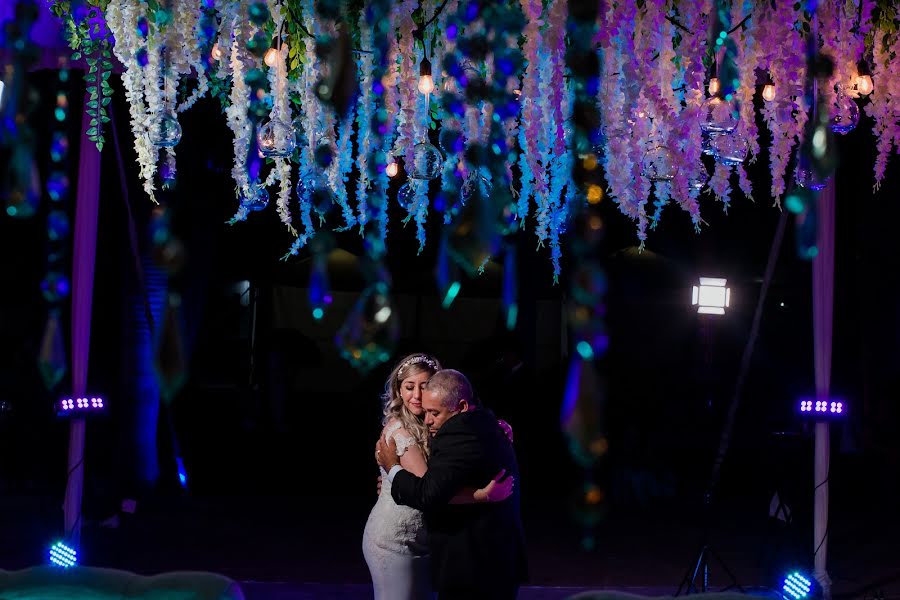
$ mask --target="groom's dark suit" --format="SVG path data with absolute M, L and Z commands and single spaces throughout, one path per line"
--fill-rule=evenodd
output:
M 523 530 L 520 517 L 519 472 L 513 448 L 490 411 L 478 409 L 460 413 L 447 420 L 433 437 L 427 473 L 420 478 L 406 471 L 399 471 L 394 477 L 391 491 L 395 502 L 424 511 L 431 549 L 434 584 L 441 598 L 514 598 L 520 582 L 524 581 L 527 572 Z M 513 494 L 503 502 L 461 505 L 448 503 L 463 487 L 481 488 L 502 469 L 517 479 Z

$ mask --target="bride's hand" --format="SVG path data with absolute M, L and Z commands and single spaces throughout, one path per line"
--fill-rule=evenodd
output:
M 514 440 L 513 429 L 509 423 L 502 419 L 498 419 L 498 424 L 505 434 L 511 444 Z
M 474 499 L 478 502 L 502 502 L 512 494 L 514 486 L 514 477 L 510 476 L 503 479 L 506 472 L 504 468 L 483 488 L 479 489 L 474 492 Z

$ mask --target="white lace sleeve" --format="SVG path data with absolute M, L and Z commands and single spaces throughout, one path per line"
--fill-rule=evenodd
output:
M 415 439 L 404 430 L 402 430 L 402 423 L 398 421 L 393 421 L 387 425 L 384 431 L 384 436 L 386 440 L 392 436 L 396 444 L 397 452 L 397 456 L 402 456 L 409 448 L 415 444 Z

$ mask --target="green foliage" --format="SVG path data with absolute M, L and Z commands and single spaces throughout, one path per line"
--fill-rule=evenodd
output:
M 80 22 L 76 22 L 71 0 L 51 0 L 50 9 L 53 15 L 63 20 L 64 36 L 73 52 L 71 60 L 76 61 L 83 59 L 88 68 L 85 74 L 87 101 L 85 109 L 90 118 L 87 133 L 89 139 L 95 143 L 99 151 L 103 150 L 104 140 L 103 136 L 104 124 L 110 121 L 107 108 L 111 101 L 112 91 L 109 81 L 112 70 L 111 40 L 100 36 L 101 30 L 100 25 L 96 23 L 92 27 L 91 22 L 101 16 L 110 0 L 85 0 L 89 9 L 87 18 Z

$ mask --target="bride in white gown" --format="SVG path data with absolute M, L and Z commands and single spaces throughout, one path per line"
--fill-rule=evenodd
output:
M 368 518 L 363 535 L 363 552 L 373 580 L 375 600 L 422 600 L 432 598 L 428 543 L 423 514 L 418 510 L 396 504 L 391 495 L 391 485 L 382 469 L 382 485 L 378 499 Z M 394 438 L 402 468 L 420 477 L 427 471 L 428 431 L 423 421 L 424 413 L 421 402 L 425 385 L 432 375 L 441 368 L 439 361 L 428 355 L 419 353 L 408 356 L 399 362 L 392 371 L 385 386 L 384 401 L 383 438 Z M 451 503 L 463 503 L 503 501 L 512 491 L 493 480 L 486 487 L 478 490 L 463 490 Z M 501 424 L 511 438 L 511 431 L 505 423 Z

